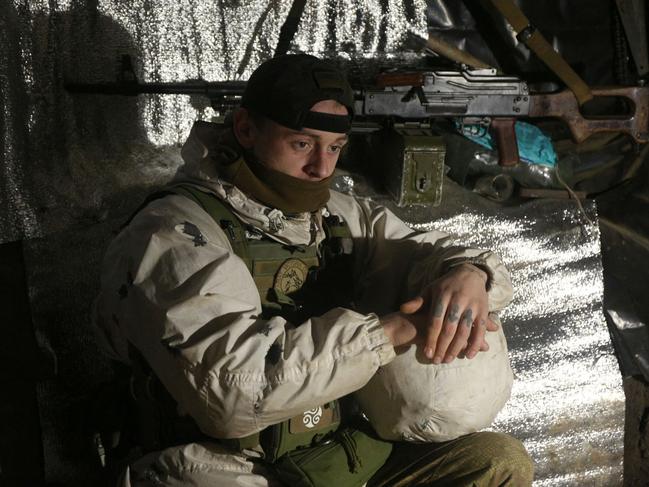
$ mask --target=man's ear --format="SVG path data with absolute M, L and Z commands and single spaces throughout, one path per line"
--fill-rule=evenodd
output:
M 248 110 L 244 108 L 238 108 L 233 114 L 233 131 L 236 138 L 243 148 L 248 149 L 253 147 L 257 134 L 257 130 L 252 121 Z

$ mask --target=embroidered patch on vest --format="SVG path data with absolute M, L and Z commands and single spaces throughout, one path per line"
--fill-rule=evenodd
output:
M 276 291 L 287 295 L 300 289 L 306 280 L 308 272 L 308 267 L 306 263 L 299 259 L 291 258 L 282 263 L 277 272 L 274 280 L 273 287 Z
M 304 412 L 302 421 L 307 428 L 312 428 L 316 426 L 320 421 L 322 417 L 322 407 L 317 407 L 305 412 Z
M 309 410 L 299 415 L 290 418 L 289 423 L 289 432 L 293 434 L 311 431 L 318 431 L 328 427 L 335 423 L 340 421 L 340 415 L 337 407 L 332 407 L 331 402 L 323 406 L 319 406 Z

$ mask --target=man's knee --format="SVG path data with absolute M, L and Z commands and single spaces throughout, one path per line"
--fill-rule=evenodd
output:
M 486 477 L 484 485 L 503 485 L 521 487 L 531 485 L 533 480 L 534 468 L 531 458 L 522 443 L 517 439 L 503 433 L 489 432 L 474 433 L 473 448 L 483 453 L 478 457 L 487 463 L 483 466 Z
M 432 485 L 439 487 L 477 486 L 482 487 L 526 487 L 531 485 L 533 478 L 533 464 L 526 450 L 520 441 L 506 434 L 490 432 L 479 432 L 460 437 L 450 441 L 436 444 L 396 443 L 392 455 L 386 464 L 375 476 L 368 485 L 384 487 L 388 485 L 402 487 L 413 485 Z

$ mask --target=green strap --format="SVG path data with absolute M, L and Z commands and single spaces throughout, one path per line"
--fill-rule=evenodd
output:
M 343 219 L 338 216 L 334 215 L 330 215 L 330 216 L 323 218 L 323 226 L 326 234 L 328 238 L 352 238 L 351 232 L 347 223 Z
M 252 262 L 245 233 L 245 229 L 238 218 L 234 214 L 220 199 L 213 194 L 206 191 L 201 190 L 196 187 L 180 183 L 168 188 L 169 192 L 185 196 L 199 204 L 215 221 L 226 233 L 236 255 L 240 257 L 245 263 L 249 270 L 252 272 Z
M 348 227 L 345 225 L 335 226 L 328 226 L 327 228 L 329 237 L 340 238 L 351 238 L 351 234 Z
M 295 301 L 291 298 L 277 289 L 271 288 L 269 291 L 271 301 L 280 305 L 285 305 L 295 307 L 296 305 Z

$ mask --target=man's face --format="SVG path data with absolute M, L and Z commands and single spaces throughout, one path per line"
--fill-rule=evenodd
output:
M 250 142 L 246 144 L 263 164 L 272 169 L 297 178 L 312 181 L 318 181 L 328 177 L 333 173 L 342 148 L 348 140 L 347 134 L 329 132 L 307 128 L 298 131 L 288 128 L 267 119 L 258 127 L 251 123 L 250 134 Z M 312 111 L 338 115 L 347 115 L 347 110 L 344 106 L 333 100 L 325 100 L 315 104 L 311 109 Z

